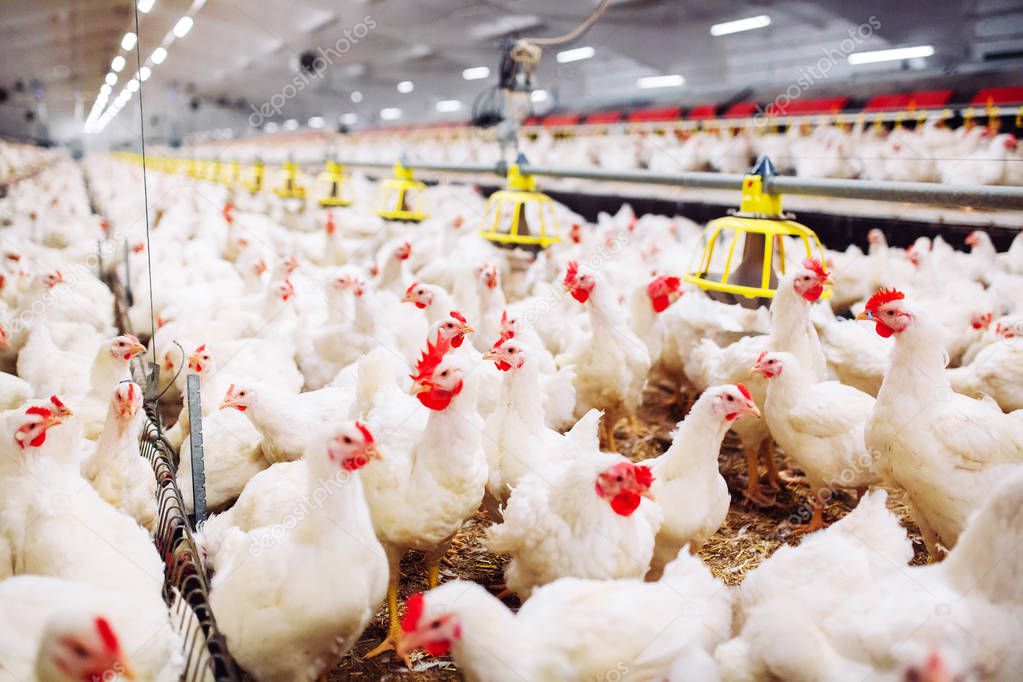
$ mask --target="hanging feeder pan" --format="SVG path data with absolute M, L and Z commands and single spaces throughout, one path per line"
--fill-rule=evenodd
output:
M 705 290 L 720 292 L 749 299 L 774 297 L 777 279 L 786 273 L 785 237 L 796 237 L 803 245 L 803 258 L 813 257 L 824 263 L 824 250 L 816 232 L 781 212 L 781 195 L 769 194 L 763 191 L 763 176 L 773 174 L 773 167 L 764 157 L 753 170 L 753 174 L 744 177 L 740 210 L 731 215 L 710 221 L 705 228 L 703 240 L 704 248 L 691 272 L 683 279 Z M 710 272 L 715 265 L 714 256 L 720 242 L 727 251 L 721 272 Z M 821 298 L 830 298 L 831 290 L 828 286 Z M 735 257 L 741 243 L 742 247 L 741 260 Z
M 260 160 L 256 160 L 253 165 L 246 170 L 242 182 L 242 187 L 247 190 L 250 194 L 254 195 L 263 191 L 265 176 L 265 163 Z
M 376 214 L 387 220 L 410 222 L 420 222 L 428 217 L 423 208 L 426 185 L 414 179 L 412 171 L 398 161 L 393 167 L 393 177 L 383 181 L 379 184 L 376 206 Z
M 343 172 L 341 164 L 336 161 L 328 160 L 324 171 L 317 176 L 315 186 L 319 206 L 325 208 L 350 206 L 353 201 L 348 191 L 347 177 Z
M 297 165 L 292 161 L 287 161 L 282 166 L 282 171 L 283 177 L 281 186 L 274 188 L 274 193 L 279 197 L 283 199 L 297 199 L 301 200 L 306 198 L 306 188 L 299 183 Z
M 540 250 L 561 241 L 560 231 L 553 201 L 546 195 L 536 190 L 535 176 L 521 173 L 520 164 L 524 159 L 509 166 L 507 186 L 491 195 L 484 209 L 484 225 L 480 230 L 481 237 L 500 246 L 510 248 L 521 247 L 527 250 Z

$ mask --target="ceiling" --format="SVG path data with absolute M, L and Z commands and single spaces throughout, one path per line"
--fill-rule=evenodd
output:
M 167 58 L 142 86 L 147 139 L 177 139 L 191 132 L 222 128 L 245 134 L 253 122 L 322 119 L 332 127 L 341 115 L 358 115 L 358 125 L 379 125 L 382 108 L 401 108 L 401 123 L 466 119 L 474 98 L 494 84 L 494 78 L 466 82 L 461 75 L 466 67 L 489 66 L 496 73 L 499 43 L 506 35 L 557 36 L 572 30 L 597 7 L 599 0 L 208 0 L 194 13 L 195 28 L 169 46 Z M 1007 80 L 1023 83 L 1023 0 L 961 0 L 895 3 L 883 0 L 775 1 L 616 0 L 591 30 L 570 45 L 548 48 L 538 72 L 538 85 L 550 94 L 538 109 L 562 106 L 583 110 L 641 101 L 669 100 L 690 103 L 777 94 L 828 61 L 827 73 L 812 79 L 811 87 L 822 92 L 855 84 L 869 88 L 881 78 L 926 77 L 997 70 Z M 7 98 L 0 104 L 0 135 L 68 140 L 78 136 L 114 56 L 120 53 L 121 36 L 136 26 L 131 0 L 5 0 L 0 27 L 0 86 Z M 133 49 L 114 89 L 115 94 L 160 43 L 195 0 L 157 0 L 151 12 L 139 15 L 138 58 Z M 937 54 L 923 62 L 897 62 L 855 67 L 845 61 L 848 52 L 918 44 L 934 44 Z M 139 112 L 137 95 L 98 138 L 121 141 L 137 137 Z M 769 14 L 773 23 L 767 28 L 721 37 L 710 36 L 710 24 L 761 14 Z M 636 87 L 637 77 L 678 73 L 687 79 L 684 87 L 642 91 Z M 555 52 L 577 46 L 594 47 L 592 59 L 558 65 Z M 298 58 L 305 50 L 329 58 L 321 71 L 301 76 Z M 461 111 L 438 113 L 435 103 L 455 98 L 463 104 Z M 414 91 L 400 94 L 397 83 L 412 80 Z M 362 94 L 361 102 L 352 102 L 353 90 Z

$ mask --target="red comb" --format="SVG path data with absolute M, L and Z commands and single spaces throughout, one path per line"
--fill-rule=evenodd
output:
M 41 416 L 47 418 L 52 416 L 52 411 L 46 407 L 40 406 L 32 406 L 27 409 L 25 413 L 27 415 L 34 415 Z
M 50 400 L 51 404 L 59 408 L 65 408 L 64 404 L 57 395 L 51 395 Z
M 206 350 L 206 345 L 205 343 L 195 348 L 197 349 L 193 352 L 202 352 Z
M 424 595 L 421 593 L 416 593 L 409 597 L 406 604 L 406 610 L 401 622 L 402 631 L 407 633 L 415 631 L 422 616 L 425 609 Z
M 514 332 L 509 330 L 501 333 L 500 337 L 492 346 L 491 350 L 495 350 L 501 347 L 504 342 L 514 337 Z
M 108 621 L 103 617 L 97 617 L 95 620 L 95 626 L 103 644 L 107 651 L 111 653 L 117 653 L 120 648 L 119 642 L 117 637 Z
M 355 424 L 363 436 L 364 441 L 366 444 L 370 444 L 374 443 L 374 439 L 371 432 L 365 424 L 359 421 L 356 421 Z
M 874 313 L 883 305 L 892 301 L 905 299 L 905 295 L 901 292 L 895 289 L 886 289 L 882 288 L 873 294 L 867 302 L 865 308 L 869 312 Z
M 751 394 L 747 387 L 743 383 L 737 384 L 737 388 L 744 397 L 748 400 L 752 400 Z M 766 351 L 761 355 L 762 358 Z
M 418 286 L 418 281 L 413 281 L 408 287 L 406 290 L 405 295 L 407 296 L 411 294 L 414 288 Z
M 637 483 L 648 488 L 652 485 L 654 478 L 651 470 L 648 466 L 636 465 L 634 468 L 635 475 Z
M 414 380 L 424 380 L 429 379 L 446 354 L 452 349 L 451 341 L 443 337 L 439 331 L 435 343 L 427 342 L 427 349 L 423 351 L 422 356 L 417 364 L 416 370 L 417 374 L 410 377 Z
M 563 283 L 567 287 L 572 287 L 576 282 L 578 277 L 579 265 L 578 261 L 573 260 L 568 263 Z
M 801 262 L 802 267 L 813 272 L 821 279 L 827 278 L 828 274 L 819 260 L 815 258 L 809 257 Z
M 450 316 L 465 325 L 467 324 L 467 320 L 458 310 L 453 310 L 450 312 Z

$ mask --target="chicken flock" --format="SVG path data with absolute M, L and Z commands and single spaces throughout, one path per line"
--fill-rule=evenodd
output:
M 468 680 L 1008 680 L 1023 675 L 1023 589 L 1023 237 L 1002 253 L 978 230 L 959 251 L 940 237 L 896 249 L 875 229 L 868 246 L 806 259 L 792 242 L 769 309 L 720 303 L 679 278 L 701 242 L 700 227 L 684 218 L 633 214 L 628 206 L 591 224 L 559 206 L 566 239 L 529 259 L 480 239 L 474 226 L 485 201 L 472 187 L 442 184 L 429 189 L 435 215 L 418 225 L 384 221 L 367 210 L 374 184 L 354 177 L 355 207 L 327 209 L 149 171 L 146 203 L 141 166 L 99 155 L 77 164 L 65 158 L 13 186 L 1 204 L 0 327 L 0 681 L 179 680 L 185 643 L 168 615 L 181 596 L 164 588 L 164 561 L 150 539 L 157 525 L 156 478 L 138 446 L 146 420 L 142 360 L 153 365 L 169 442 L 181 450 L 176 483 L 190 512 L 194 503 L 185 377 L 199 376 L 208 516 L 194 536 L 211 578 L 211 610 L 234 658 L 257 681 L 325 680 L 384 607 L 387 635 L 367 656 L 396 656 L 408 663 L 447 654 Z M 784 544 L 732 588 L 699 557 L 734 505 L 776 505 L 771 493 L 799 478 L 809 489 Z M 621 443 L 639 425 L 647 382 L 694 388 L 700 393 L 661 454 L 638 462 Z M 504 585 L 441 578 L 441 561 L 464 546 L 466 522 L 483 514 L 488 525 L 479 541 L 504 563 Z M 740 439 L 749 484 L 730 492 L 717 461 L 729 431 Z M 403 560 L 412 549 L 424 560 L 429 590 L 403 599 Z M 931 563 L 917 566 L 910 534 L 888 505 L 890 495 L 906 500 Z M 133 292 L 119 330 L 110 276 Z M 844 517 L 825 519 L 827 501 L 849 495 L 856 503 Z

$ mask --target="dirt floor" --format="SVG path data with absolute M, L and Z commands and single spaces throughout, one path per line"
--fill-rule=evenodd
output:
M 777 494 L 773 507 L 759 508 L 746 504 L 741 493 L 747 483 L 745 459 L 736 438 L 729 433 L 721 452 L 720 469 L 732 493 L 732 503 L 724 525 L 701 550 L 700 555 L 718 577 L 728 585 L 739 585 L 744 575 L 758 565 L 783 543 L 790 520 L 799 508 L 807 492 L 806 486 L 799 483 L 788 484 Z M 446 681 L 463 679 L 449 658 L 432 658 L 420 651 L 413 655 L 413 671 L 409 670 L 390 653 L 368 660 L 361 657 L 383 640 L 386 630 L 386 609 L 381 610 L 352 652 L 330 676 L 329 680 L 371 680 Z M 679 391 L 665 382 L 650 381 L 641 411 L 641 431 L 626 430 L 624 421 L 616 435 L 624 453 L 637 461 L 660 455 L 670 446 L 670 432 L 686 413 L 696 396 L 692 389 Z M 488 585 L 502 583 L 504 558 L 488 553 L 481 544 L 482 535 L 489 522 L 480 512 L 467 526 L 461 537 L 465 547 L 447 557 L 441 572 L 442 580 L 462 578 Z M 409 555 L 402 564 L 403 580 L 401 599 L 426 588 L 426 575 L 420 556 Z M 918 531 L 909 519 L 908 510 L 899 494 L 891 493 L 888 504 L 908 529 L 916 551 L 914 563 L 926 563 L 927 555 Z M 830 523 L 840 518 L 855 505 L 854 499 L 837 496 L 825 509 L 825 520 Z M 514 609 L 519 603 L 512 597 L 505 602 Z M 791 467 L 780 454 L 780 468 Z M 796 545 L 799 540 L 793 537 L 790 542 Z

